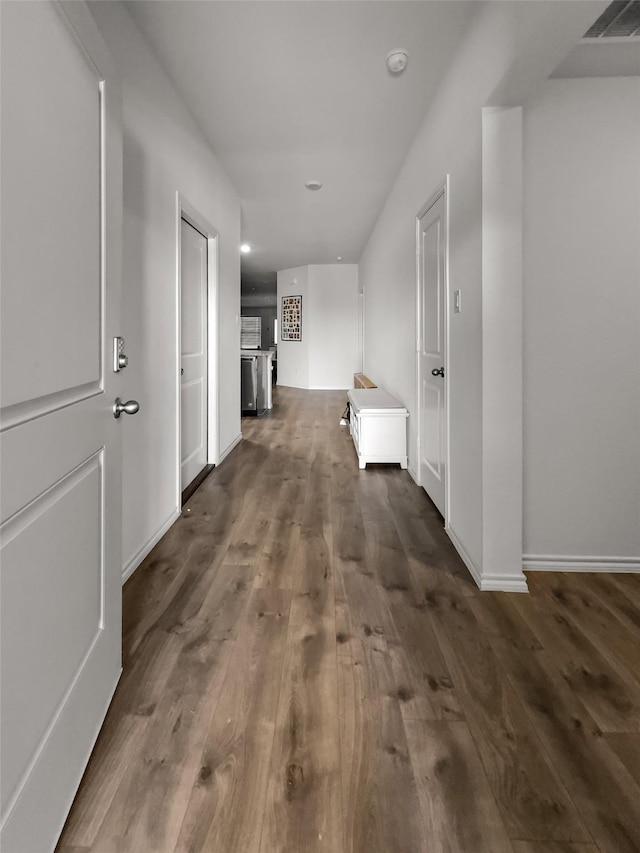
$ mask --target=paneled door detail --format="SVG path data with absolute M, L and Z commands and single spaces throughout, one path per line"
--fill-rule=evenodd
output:
M 434 203 L 418 219 L 419 330 L 419 361 L 420 449 L 419 458 L 421 483 L 441 513 L 445 516 L 445 473 L 447 453 L 445 359 L 445 297 L 446 232 L 445 197 L 443 190 Z
M 207 304 L 208 262 L 207 239 L 183 218 L 181 224 L 181 491 L 188 486 L 207 464 L 207 389 L 208 381 L 207 362 L 208 358 L 207 341 Z
M 0 598 L 1 602 L 1 849 L 11 853 L 46 853 L 54 848 L 121 671 L 121 431 L 126 425 L 112 416 L 119 379 L 112 371 L 111 338 L 118 334 L 121 237 L 121 161 L 120 98 L 103 42 L 84 3 L 2 3 L 1 62 L 2 135 L 1 165 L 2 281 L 0 432 L 1 454 Z

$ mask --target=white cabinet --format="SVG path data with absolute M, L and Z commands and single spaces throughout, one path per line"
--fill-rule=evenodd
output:
M 350 406 L 350 430 L 358 456 L 360 469 L 364 469 L 367 463 L 399 463 L 402 469 L 407 469 L 406 434 L 406 421 L 408 413 L 405 407 L 389 393 L 380 388 L 371 389 L 352 389 L 347 393 Z

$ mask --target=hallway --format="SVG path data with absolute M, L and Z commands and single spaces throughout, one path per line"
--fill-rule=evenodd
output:
M 57 853 L 200 853 L 442 853 L 632 853 L 640 847 L 640 575 L 529 574 L 530 596 L 479 592 L 453 548 L 426 496 L 398 466 L 373 466 L 360 473 L 348 431 L 337 426 L 347 394 L 278 387 L 270 415 L 243 421 L 244 440 L 189 501 L 182 516 L 123 588 L 124 673 L 59 844 Z

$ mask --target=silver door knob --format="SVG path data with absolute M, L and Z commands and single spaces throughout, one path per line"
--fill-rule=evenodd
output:
M 441 369 L 432 369 L 431 373 L 432 373 L 433 376 L 439 376 L 444 377 L 444 367 L 439 368 Z
M 139 411 L 139 403 L 133 399 L 123 403 L 121 399 L 117 396 L 113 408 L 114 417 L 118 419 L 122 413 L 133 415 Z

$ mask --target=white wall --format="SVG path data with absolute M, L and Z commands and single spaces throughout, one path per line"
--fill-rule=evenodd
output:
M 219 324 L 220 378 L 220 450 L 222 454 L 240 435 L 239 335 L 240 293 L 240 205 L 236 192 L 125 8 L 119 3 L 90 3 L 91 11 L 119 67 L 123 80 L 124 159 L 123 331 L 130 363 L 123 375 L 123 397 L 140 400 L 140 413 L 124 422 L 124 485 L 123 552 L 125 574 L 134 569 L 166 526 L 177 516 L 179 487 L 177 457 L 177 380 L 176 195 L 177 191 L 218 230 L 220 254 Z
M 604 563 L 610 556 L 640 558 L 640 78 L 549 80 L 525 112 L 525 223 L 524 384 L 524 554 L 547 557 L 551 563 L 582 555 Z M 588 566 L 590 561 L 577 560 L 576 567 Z M 525 563 L 536 565 L 529 555 Z
M 449 374 L 450 378 L 451 446 L 449 533 L 479 583 L 494 574 L 492 565 L 484 565 L 483 542 L 486 534 L 497 537 L 500 531 L 483 529 L 483 471 L 482 318 L 482 108 L 488 106 L 520 105 L 545 79 L 606 4 L 569 2 L 560 4 L 508 3 L 481 4 L 413 143 L 361 258 L 360 274 L 365 283 L 365 373 L 396 396 L 409 408 L 409 464 L 411 472 L 417 471 L 415 375 L 416 326 L 415 309 L 415 215 L 449 173 L 450 177 L 450 289 L 462 291 L 462 313 L 451 315 Z M 491 579 L 486 587 L 522 588 L 524 581 L 519 564 L 508 567 L 513 579 Z M 485 407 L 484 418 L 493 417 Z
M 277 291 L 278 337 L 277 384 L 292 387 L 309 388 L 309 328 L 308 324 L 309 312 L 309 268 L 305 266 L 277 272 Z M 281 311 L 282 297 L 300 295 L 302 299 L 302 341 L 281 341 Z
M 280 318 L 282 296 L 302 294 L 302 342 L 278 341 L 278 384 L 295 387 L 322 389 L 346 389 L 352 387 L 354 373 L 359 370 L 359 351 L 358 346 L 359 320 L 358 269 L 356 264 L 337 264 L 333 265 L 313 265 L 278 272 L 278 317 Z
M 522 403 L 523 195 L 523 107 L 500 108 L 490 107 L 483 110 L 482 134 L 482 344 L 483 524 L 483 582 L 487 583 L 488 575 L 506 577 L 517 574 L 523 551 L 522 528 L 522 474 L 523 468 Z
M 358 266 L 353 264 L 315 265 L 309 267 L 310 322 L 309 326 L 309 384 L 311 388 L 329 388 L 345 389 L 353 387 L 353 374 L 358 371 L 359 360 L 358 345 Z

